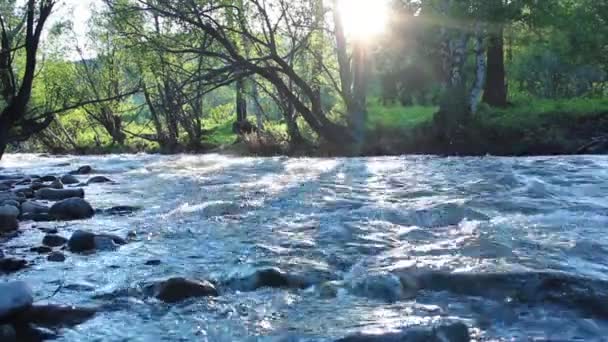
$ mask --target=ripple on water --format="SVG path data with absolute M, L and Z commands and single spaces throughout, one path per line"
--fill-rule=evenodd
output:
M 414 299 L 394 292 L 401 284 L 390 275 L 400 269 L 424 269 L 465 272 L 473 274 L 537 272 L 563 272 L 584 279 L 608 281 L 608 246 L 605 241 L 608 178 L 608 157 L 479 158 L 442 158 L 425 156 L 345 159 L 238 158 L 219 155 L 191 156 L 137 155 L 129 156 L 41 158 L 35 155 L 8 155 L 2 161 L 1 173 L 63 174 L 85 164 L 110 175 L 117 185 L 96 184 L 86 188 L 88 198 L 97 209 L 127 204 L 144 208 L 131 215 L 118 217 L 99 215 L 91 221 L 42 224 L 43 228 L 57 228 L 65 237 L 78 228 L 124 235 L 136 229 L 138 239 L 117 251 L 85 256 L 69 255 L 64 264 L 48 264 L 44 258 L 30 255 L 29 247 L 40 244 L 43 234 L 35 229 L 25 229 L 23 234 L 2 247 L 5 254 L 21 256 L 34 263 L 30 269 L 11 277 L 32 282 L 38 298 L 49 296 L 62 284 L 66 285 L 52 300 L 64 304 L 104 306 L 103 312 L 89 322 L 65 332 L 62 341 L 102 340 L 157 341 L 223 341 L 330 340 L 359 332 L 384 332 L 414 325 L 429 325 L 449 318 L 466 322 L 478 340 L 601 340 L 608 335 L 607 322 L 549 296 L 550 301 L 526 303 L 506 297 L 435 291 L 419 291 Z M 344 281 L 346 288 L 334 298 L 319 296 L 316 289 L 262 289 L 246 292 L 225 290 L 219 298 L 189 301 L 171 306 L 146 298 L 95 299 L 95 295 L 124 291 L 147 281 L 178 275 L 220 282 L 241 273 L 274 266 L 292 274 Z M 469 288 L 498 290 L 502 287 L 481 276 Z

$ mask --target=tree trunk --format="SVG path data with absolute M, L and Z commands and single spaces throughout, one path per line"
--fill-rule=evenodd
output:
M 5 152 L 9 142 L 9 135 L 10 127 L 6 120 L 1 120 L 0 118 L 0 160 L 1 160 Z
M 487 67 L 486 64 L 486 57 L 484 54 L 485 51 L 483 41 L 484 41 L 482 33 L 481 25 L 477 23 L 476 31 L 476 35 L 474 38 L 475 49 L 476 65 L 476 80 L 474 85 L 471 91 L 470 101 L 470 105 L 471 113 L 475 114 L 477 112 L 479 104 L 485 84 L 486 72 Z
M 490 35 L 487 54 L 487 73 L 485 89 L 483 97 L 483 101 L 488 104 L 495 107 L 506 107 L 508 104 L 507 100 L 508 94 L 506 82 L 505 60 L 504 51 L 504 27 L 501 25 L 498 30 Z
M 365 45 L 361 42 L 356 42 L 353 53 L 353 78 L 352 97 L 350 102 L 347 106 L 348 108 L 351 126 L 355 139 L 355 145 L 360 145 L 354 147 L 356 152 L 365 139 L 365 124 L 367 116 L 367 101 L 366 103 L 368 71 L 367 73 L 367 50 Z
M 242 123 L 247 121 L 247 103 L 244 92 L 244 81 L 240 78 L 236 83 L 236 116 L 237 114 L 236 123 Z

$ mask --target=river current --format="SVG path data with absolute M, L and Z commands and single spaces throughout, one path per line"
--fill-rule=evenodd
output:
M 31 268 L 4 278 L 25 280 L 34 288 L 37 298 L 47 298 L 54 303 L 104 308 L 95 318 L 71 330 L 64 330 L 59 341 L 328 341 L 358 332 L 383 332 L 410 326 L 431 325 L 442 320 L 463 321 L 478 341 L 603 341 L 608 335 L 608 320 L 601 315 L 589 314 L 584 308 L 552 302 L 515 300 L 509 296 L 486 295 L 483 291 L 421 291 L 414 296 L 390 301 L 341 290 L 334 298 L 321 297 L 315 289 L 260 289 L 252 292 L 224 291 L 218 298 L 191 300 L 175 305 L 166 305 L 156 300 L 131 297 L 111 299 L 103 296 L 145 281 L 180 276 L 218 281 L 266 267 L 276 267 L 289 272 L 322 272 L 349 283 L 367 276 L 407 269 L 419 269 L 468 274 L 518 274 L 550 272 L 601 282 L 608 281 L 608 157 L 469 158 L 446 158 L 423 156 L 343 159 L 247 158 L 213 155 L 158 156 L 141 154 L 94 157 L 48 157 L 36 155 L 6 155 L 0 164 L 0 173 L 61 174 L 86 164 L 118 183 L 87 186 L 86 198 L 97 209 L 129 204 L 143 209 L 129 216 L 97 216 L 91 220 L 56 223 L 37 223 L 37 228 L 57 228 L 65 238 L 78 229 L 122 235 L 135 231 L 139 238 L 115 251 L 84 255 L 69 254 L 65 263 L 53 264 L 26 251 L 32 246 L 39 245 L 44 233 L 22 224 L 22 234 L 6 243 L 4 250 L 32 261 Z M 160 265 L 145 265 L 149 260 L 160 260 Z M 481 289 L 495 284 L 478 284 Z

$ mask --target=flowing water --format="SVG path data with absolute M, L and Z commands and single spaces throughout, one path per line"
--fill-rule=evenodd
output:
M 42 299 L 63 288 L 48 301 L 65 304 L 101 306 L 106 308 L 92 320 L 72 330 L 63 331 L 62 341 L 273 341 L 288 337 L 289 341 L 327 341 L 360 331 L 380 332 L 450 319 L 466 322 L 478 340 L 539 341 L 603 340 L 608 334 L 608 320 L 585 313 L 585 308 L 541 302 L 522 302 L 501 297 L 438 291 L 421 291 L 415 298 L 387 301 L 340 290 L 336 298 L 320 297 L 314 288 L 300 290 L 263 289 L 251 292 L 223 291 L 221 297 L 188 301 L 170 306 L 149 298 L 96 299 L 97 295 L 131 287 L 139 283 L 177 275 L 218 281 L 262 267 L 277 267 L 290 272 L 322 272 L 347 281 L 383 272 L 412 268 L 481 274 L 490 273 L 561 272 L 584 279 L 608 281 L 608 157 L 492 158 L 443 158 L 423 156 L 347 159 L 243 158 L 218 155 L 190 156 L 120 155 L 100 157 L 70 157 L 48 158 L 31 155 L 7 155 L 3 160 L 1 173 L 61 174 L 87 163 L 119 184 L 87 186 L 87 198 L 97 209 L 128 204 L 144 208 L 131 216 L 97 216 L 92 220 L 63 223 L 40 223 L 38 227 L 57 227 L 65 237 L 78 228 L 123 235 L 135 229 L 139 239 L 115 251 L 83 256 L 70 254 L 64 264 L 51 264 L 24 251 L 41 242 L 43 232 L 23 226 L 24 233 L 2 247 L 7 254 L 22 255 L 33 261 L 33 267 L 7 278 L 27 280 Z M 145 266 L 147 260 L 162 260 L 159 266 Z

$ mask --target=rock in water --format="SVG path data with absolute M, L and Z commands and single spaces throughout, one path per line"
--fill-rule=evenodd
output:
M 360 296 L 392 302 L 398 301 L 404 297 L 404 291 L 402 283 L 398 276 L 388 273 L 386 274 L 375 274 L 367 276 L 363 279 L 354 282 L 352 286 L 352 290 L 355 294 Z
M 29 214 L 45 214 L 49 212 L 49 207 L 46 206 L 32 201 L 27 201 L 23 203 L 22 202 L 21 209 L 22 215 Z
M 54 217 L 61 220 L 74 220 L 85 219 L 90 218 L 94 216 L 95 212 L 91 206 L 88 202 L 81 198 L 69 198 L 54 204 L 50 209 L 49 214 Z
M 21 312 L 32 306 L 33 302 L 33 293 L 29 286 L 25 282 L 19 281 L 9 282 L 0 283 L 0 322 L 8 317 Z
M 243 277 L 228 280 L 227 285 L 228 286 L 240 291 L 254 291 L 260 288 L 287 288 L 302 289 L 312 285 L 313 282 L 301 276 L 289 274 L 277 268 L 267 268 L 258 270 L 251 274 Z
M 72 198 L 84 198 L 84 189 L 56 189 L 44 188 L 36 191 L 35 196 L 37 199 L 53 201 L 59 201 Z
M 109 183 L 113 182 L 112 180 L 104 176 L 96 176 L 91 178 L 86 182 L 87 186 L 88 184 L 103 183 Z
M 20 321 L 29 323 L 48 328 L 72 327 L 85 322 L 91 318 L 96 314 L 96 310 L 92 308 L 80 308 L 69 306 L 47 305 L 33 305 L 20 313 L 18 318 Z
M 410 342 L 469 342 L 471 340 L 468 328 L 464 323 L 453 323 L 436 327 L 424 328 L 415 328 L 409 329 L 399 332 L 394 332 L 383 334 L 362 334 L 354 335 L 337 340 L 336 342 L 401 342 L 405 341 Z
M 65 238 L 61 236 L 54 234 L 49 234 L 44 237 L 42 241 L 43 245 L 51 247 L 58 247 L 62 246 L 66 244 L 68 240 Z
M 13 206 L 7 205 L 3 205 L 5 206 L 0 206 L 0 233 L 5 232 L 9 232 L 18 229 L 18 222 L 17 218 L 20 214 L 19 209 Z
M 191 280 L 179 277 L 176 277 L 152 285 L 155 297 L 167 303 L 176 303 L 190 298 L 207 297 L 211 296 L 212 297 L 218 296 L 218 292 L 214 285 L 207 281 Z
M 0 259 L 0 275 L 1 273 L 5 273 L 7 274 L 16 272 L 21 270 L 27 267 L 28 265 L 27 261 L 19 259 L 7 258 L 3 258 L 5 259 Z
M 63 253 L 59 252 L 53 252 L 47 256 L 47 260 L 51 262 L 64 262 L 66 259 L 65 255 Z
M 69 174 L 61 177 L 61 182 L 66 185 L 69 185 L 78 184 L 81 182 L 73 175 L 69 175 Z
M 85 231 L 80 230 L 73 233 L 68 242 L 68 247 L 70 251 L 76 253 L 80 253 L 94 250 L 96 246 L 95 243 L 95 234 Z
M 57 177 L 56 177 L 52 175 L 47 175 L 40 178 L 40 181 L 45 182 L 53 182 L 57 180 Z
M 87 165 L 79 167 L 76 171 L 74 171 L 70 172 L 70 175 L 85 175 L 90 174 L 93 170 L 91 166 Z
M 16 332 L 13 326 L 11 325 L 5 324 L 7 325 L 0 325 L 0 341 L 5 342 L 18 342 Z
M 58 179 L 54 180 L 49 187 L 53 189 L 63 189 L 64 187 L 63 183 Z
M 119 246 L 116 244 L 112 238 L 108 236 L 103 236 L 97 235 L 94 237 L 94 241 L 95 249 L 99 251 L 113 251 L 117 250 Z

